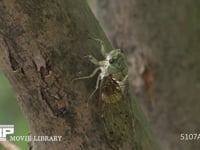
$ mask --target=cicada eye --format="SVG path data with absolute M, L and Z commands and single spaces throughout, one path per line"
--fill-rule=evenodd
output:
M 114 59 L 112 57 L 110 60 L 109 58 L 109 63 L 112 64 L 114 63 Z

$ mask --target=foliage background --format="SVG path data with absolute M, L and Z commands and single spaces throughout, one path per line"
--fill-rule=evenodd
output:
M 15 131 L 14 135 L 16 136 L 20 136 L 27 135 L 28 133 L 28 125 L 25 119 L 23 114 L 20 109 L 13 91 L 8 81 L 1 70 L 0 71 L 0 124 L 14 124 L 15 126 Z M 17 145 L 22 149 L 24 150 L 28 149 L 28 147 L 27 142 L 23 141 L 18 141 L 20 142 L 13 142 Z M 0 144 L 0 150 L 4 150 L 4 149 Z

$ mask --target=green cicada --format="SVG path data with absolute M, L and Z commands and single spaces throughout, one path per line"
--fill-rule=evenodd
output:
M 93 77 L 100 69 L 100 72 L 97 79 L 96 86 L 95 90 L 93 92 L 90 97 L 99 89 L 100 93 L 100 99 L 102 103 L 102 108 L 101 119 L 103 122 L 104 127 L 106 136 L 111 144 L 112 145 L 120 144 L 120 147 L 127 147 L 125 143 L 129 140 L 133 133 L 133 123 L 130 108 L 129 102 L 127 102 L 125 98 L 127 94 L 128 86 L 128 69 L 123 52 L 119 49 L 112 50 L 108 53 L 106 53 L 103 42 L 100 40 L 96 39 L 101 45 L 101 50 L 102 54 L 106 59 L 99 61 L 91 55 L 88 56 L 89 60 L 94 64 L 98 66 L 91 75 L 83 77 L 78 78 L 75 80 L 81 79 L 85 79 Z

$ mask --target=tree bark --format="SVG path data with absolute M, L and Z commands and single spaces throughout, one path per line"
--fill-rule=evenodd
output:
M 195 141 L 186 142 L 180 140 L 180 133 L 198 133 L 200 123 L 198 114 L 199 112 L 199 80 L 198 76 L 200 60 L 198 46 L 199 48 L 199 9 L 200 7 L 199 2 L 195 1 L 178 0 L 172 1 L 163 1 L 127 0 L 123 1 L 117 0 L 96 0 L 92 5 L 95 13 L 107 34 L 111 39 L 114 45 L 124 50 L 127 55 L 130 66 L 130 74 L 137 76 L 130 81 L 134 88 L 139 95 L 139 99 L 149 119 L 164 150 L 178 149 L 182 150 L 197 149 L 200 147 L 199 142 Z M 137 66 L 142 69 L 137 70 Z
M 79 82 L 71 82 L 76 77 L 86 75 L 92 71 L 92 66 L 84 56 L 91 54 L 100 59 L 101 58 L 99 45 L 90 39 L 92 37 L 98 38 L 104 41 L 107 49 L 113 49 L 104 34 L 98 23 L 91 12 L 85 1 L 81 0 L 59 0 L 55 1 L 39 0 L 34 1 L 28 0 L 14 1 L 16 0 L 2 0 L 0 3 L 0 65 L 14 89 L 16 93 L 19 103 L 29 123 L 31 135 L 58 135 L 62 136 L 62 142 L 32 142 L 31 146 L 33 150 L 40 150 L 47 149 L 51 150 L 60 149 L 77 150 L 82 149 L 95 150 L 100 149 L 105 150 L 110 149 L 114 146 L 107 141 L 104 132 L 99 115 L 98 99 L 94 98 L 87 108 L 88 97 L 94 89 L 96 83 L 95 79 L 91 79 L 92 82 L 81 81 Z M 148 127 L 146 127 L 146 123 L 135 101 L 133 101 L 134 105 L 134 117 L 133 115 L 135 135 L 131 136 L 128 143 L 129 147 L 136 147 L 133 149 L 146 149 L 153 150 L 158 149 Z M 130 94 L 126 99 L 132 101 Z M 125 149 L 119 146 L 114 149 Z

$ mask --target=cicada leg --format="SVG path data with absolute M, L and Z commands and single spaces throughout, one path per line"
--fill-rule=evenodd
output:
M 92 55 L 88 55 L 83 57 L 87 57 L 91 63 L 96 64 L 94 65 L 99 65 L 99 61 L 93 56 Z
M 94 38 L 90 38 L 98 42 L 99 44 L 100 42 L 101 48 L 101 52 L 104 57 L 108 56 L 107 55 L 104 45 L 104 42 L 100 39 Z
M 90 75 L 81 77 L 75 78 L 73 81 L 85 79 L 88 79 L 94 77 L 98 70 L 100 70 L 100 67 L 99 67 L 95 69 Z
M 87 107 L 89 105 L 89 101 L 96 92 L 98 90 L 100 81 L 100 76 L 99 74 L 96 82 L 95 90 L 90 94 L 90 95 L 87 102 Z
M 79 80 L 92 78 L 92 77 L 96 75 L 94 74 L 96 74 L 99 69 L 100 71 L 100 67 L 99 67 L 95 69 L 90 75 L 82 77 L 76 78 L 72 81 L 74 81 Z M 87 105 L 88 107 L 89 99 L 91 99 L 91 98 L 95 93 L 97 90 L 98 90 L 101 77 L 99 73 L 96 83 L 96 85 L 95 89 L 90 95 L 87 102 Z
M 96 82 L 95 90 L 90 94 L 89 99 L 93 96 L 98 89 L 99 87 L 100 80 L 100 76 L 99 74 Z

